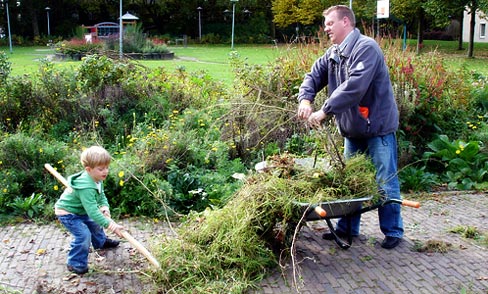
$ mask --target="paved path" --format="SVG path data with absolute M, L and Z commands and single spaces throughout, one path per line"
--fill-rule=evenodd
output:
M 281 269 L 277 269 L 268 276 L 254 293 L 417 293 L 488 293 L 488 248 L 447 230 L 461 226 L 472 226 L 483 232 L 488 232 L 488 196 L 484 194 L 451 195 L 424 202 L 420 209 L 404 208 L 403 213 L 406 235 L 400 246 L 392 250 L 382 249 L 379 245 L 382 239 L 377 223 L 377 212 L 372 211 L 362 215 L 362 236 L 353 240 L 353 246 L 347 250 L 340 249 L 334 242 L 322 240 L 320 235 L 327 229 L 323 222 L 313 222 L 302 228 L 297 243 L 296 267 L 291 266 L 290 260 Z M 156 293 L 144 270 L 149 266 L 141 255 L 134 251 L 127 242 L 115 250 L 97 251 L 90 254 L 90 272 L 80 277 L 66 271 L 65 260 L 71 237 L 58 225 L 19 224 L 0 228 L 0 293 L 64 293 L 68 294 L 89 293 Z M 170 234 L 170 230 L 164 224 L 147 221 L 125 220 L 125 224 L 136 238 L 149 247 L 153 243 L 150 237 L 156 233 Z M 446 253 L 421 253 L 413 250 L 417 241 L 425 243 L 430 240 L 449 242 L 453 247 Z

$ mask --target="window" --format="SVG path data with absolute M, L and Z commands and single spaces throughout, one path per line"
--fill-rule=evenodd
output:
M 481 23 L 480 26 L 480 38 L 485 38 L 486 36 L 486 23 Z

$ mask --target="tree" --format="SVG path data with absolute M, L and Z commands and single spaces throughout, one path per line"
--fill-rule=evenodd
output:
M 425 12 L 422 5 L 424 1 L 422 0 L 407 0 L 409 1 L 401 0 L 390 0 L 390 13 L 403 20 L 408 24 L 412 25 L 417 27 L 417 52 L 420 52 L 420 49 L 423 43 L 423 31 L 425 30 L 426 22 L 426 17 Z
M 273 21 L 277 26 L 281 28 L 285 28 L 293 24 L 309 25 L 320 19 L 323 11 L 319 8 L 323 6 L 319 0 L 274 0 L 272 3 L 272 11 L 274 15 Z
M 474 57 L 474 38 L 475 20 L 476 12 L 488 12 L 488 0 L 428 0 L 424 5 L 425 11 L 434 16 L 438 23 L 448 22 L 450 16 L 454 16 L 461 22 L 461 32 L 458 41 L 458 50 L 463 50 L 462 46 L 463 42 L 462 37 L 462 26 L 464 19 L 464 11 L 467 10 L 470 15 L 469 38 L 468 52 L 467 55 L 470 58 Z

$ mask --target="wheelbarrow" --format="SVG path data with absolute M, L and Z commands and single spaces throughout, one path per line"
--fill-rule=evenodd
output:
M 338 200 L 327 202 L 322 202 L 317 204 L 313 204 L 301 202 L 295 202 L 298 208 L 303 221 L 308 221 L 325 220 L 337 244 L 343 249 L 347 249 L 352 245 L 351 222 L 353 217 L 369 211 L 377 209 L 380 207 L 394 203 L 400 204 L 407 207 L 420 208 L 420 203 L 415 201 L 395 199 L 389 199 L 383 198 L 374 203 L 363 206 L 363 203 L 372 201 L 372 197 L 363 197 L 365 198 L 360 198 L 344 200 Z M 336 218 L 345 218 L 347 226 L 346 235 L 346 240 L 339 237 L 330 219 L 334 219 Z M 297 222 L 290 225 L 290 228 L 303 225 L 301 222 Z

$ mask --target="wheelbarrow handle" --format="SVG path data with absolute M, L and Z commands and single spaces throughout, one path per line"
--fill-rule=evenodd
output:
M 326 217 L 327 214 L 325 210 L 319 205 L 315 207 L 314 210 L 317 214 L 318 215 L 323 218 Z
M 401 205 L 415 208 L 420 208 L 420 202 L 409 200 L 402 200 Z

